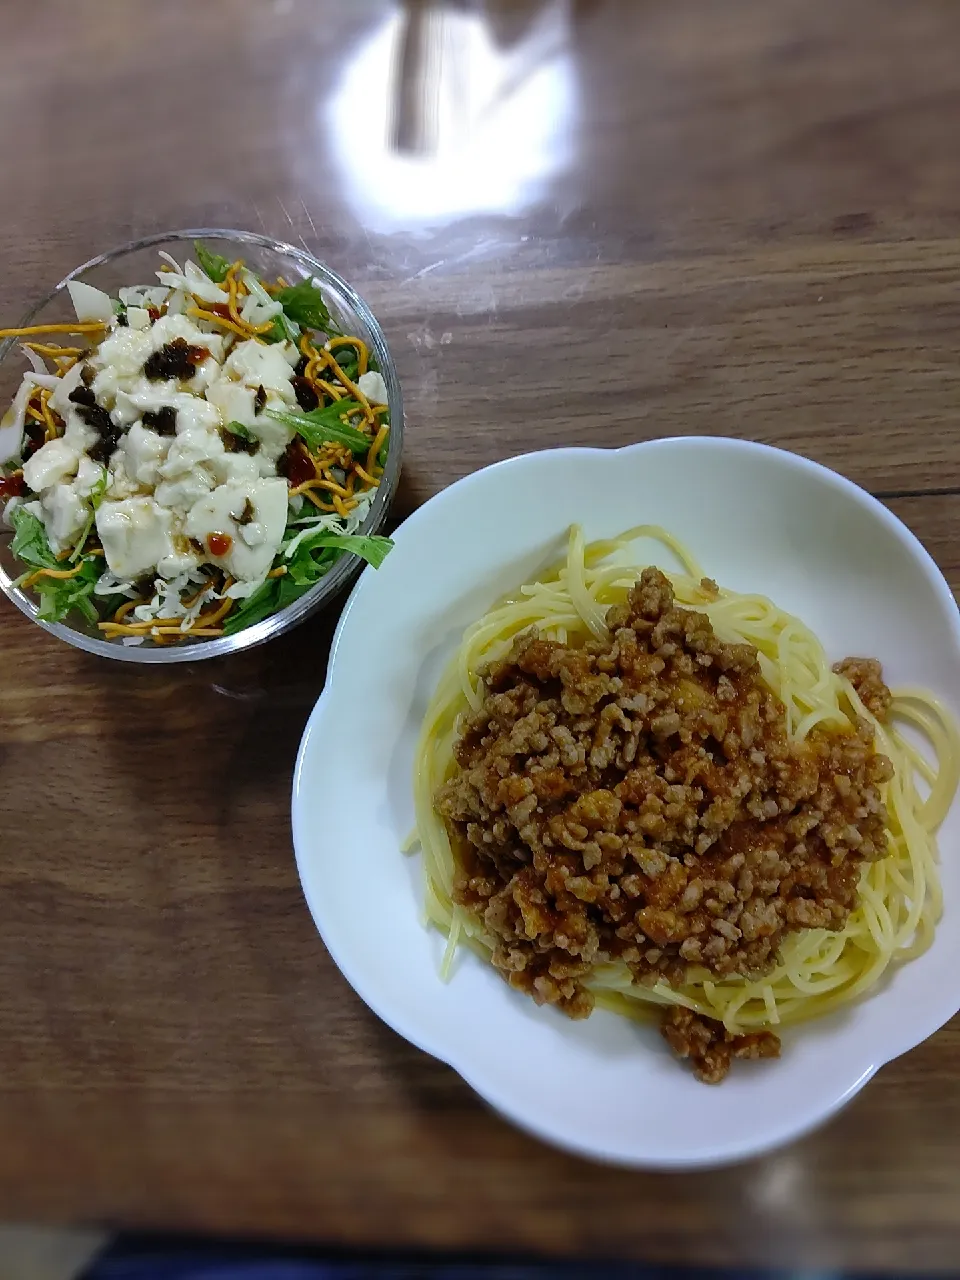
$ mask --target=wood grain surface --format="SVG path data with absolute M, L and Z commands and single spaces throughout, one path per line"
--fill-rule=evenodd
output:
M 578 0 L 441 7 L 295 0 L 37 0 L 4 7 L 0 60 L 2 313 L 12 320 L 77 262 L 131 237 L 181 226 L 238 226 L 305 243 L 360 286 L 386 327 L 407 395 L 408 448 L 398 518 L 469 470 L 534 447 L 583 443 L 611 446 L 673 433 L 731 434 L 785 446 L 831 466 L 888 500 L 960 589 L 960 168 L 960 7 L 950 0 Z M 298 888 L 288 823 L 291 770 L 304 721 L 323 684 L 332 615 L 245 657 L 160 672 L 116 667 L 61 646 L 7 606 L 0 610 L 0 1029 L 0 1217 L 299 1237 L 345 1244 L 669 1259 L 914 1268 L 953 1265 L 960 1254 L 960 1027 L 957 1021 L 880 1076 L 829 1126 L 779 1154 L 729 1171 L 665 1177 L 595 1167 L 542 1146 L 493 1116 L 453 1073 L 393 1036 L 352 994 L 319 942 Z M 459 139 L 468 168 L 427 155 L 400 173 L 385 140 L 431 137 L 426 103 L 396 77 L 445 21 L 482 90 L 491 60 L 507 59 L 513 81 L 489 110 L 506 125 L 496 139 Z

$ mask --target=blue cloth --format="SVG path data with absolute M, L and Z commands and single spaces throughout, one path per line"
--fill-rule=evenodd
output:
M 347 1257 L 296 1249 L 188 1244 L 157 1240 L 119 1240 L 93 1263 L 81 1280 L 872 1280 L 866 1275 L 844 1276 L 834 1272 L 753 1270 L 732 1268 L 703 1269 L 596 1262 L 580 1263 L 469 1261 L 435 1258 Z

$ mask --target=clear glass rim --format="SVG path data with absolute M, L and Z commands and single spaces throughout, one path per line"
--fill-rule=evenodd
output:
M 82 277 L 84 273 L 135 252 L 176 242 L 211 239 L 256 246 L 293 260 L 310 274 L 340 290 L 367 330 L 388 391 L 392 442 L 377 494 L 357 534 L 371 534 L 381 526 L 399 481 L 403 439 L 403 402 L 398 376 L 381 326 L 360 294 L 338 273 L 306 250 L 258 233 L 225 228 L 185 228 L 141 238 L 113 248 L 77 266 L 32 307 L 19 326 L 26 326 L 63 292 L 68 282 Z M 348 584 L 364 562 L 354 554 L 344 554 L 327 574 L 305 594 L 279 612 L 235 634 L 167 648 L 131 646 L 90 636 L 63 623 L 49 623 L 37 618 L 37 605 L 26 593 L 13 586 L 13 580 L 0 563 L 0 588 L 22 613 L 47 632 L 84 651 L 115 660 L 147 664 L 164 664 L 197 661 L 247 650 L 293 628 Z M 0 362 L 4 361 L 17 340 L 13 337 L 0 344 Z

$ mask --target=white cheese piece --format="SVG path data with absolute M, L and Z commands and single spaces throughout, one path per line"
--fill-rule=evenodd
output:
M 225 452 L 222 456 L 214 461 L 211 465 L 218 483 L 248 483 L 268 474 L 268 464 L 261 453 L 250 455 L 242 452 L 232 453 Z
M 357 386 L 370 403 L 374 405 L 385 405 L 389 403 L 387 387 L 381 373 L 374 371 L 369 371 L 358 377 Z
M 255 389 L 262 385 L 266 391 L 273 391 L 288 404 L 296 403 L 296 398 L 292 383 L 292 367 L 287 357 L 286 348 L 296 353 L 296 348 L 289 342 L 267 344 L 251 339 L 239 343 L 232 349 L 223 366 L 225 374 Z
M 88 519 L 89 507 L 71 485 L 58 485 L 43 492 L 40 502 L 43 514 L 43 520 L 52 552 L 57 554 L 73 546 Z
M 148 411 L 157 412 L 163 408 L 170 407 L 176 411 L 177 419 L 176 423 L 178 434 L 198 428 L 205 430 L 217 427 L 220 421 L 220 415 L 215 407 L 209 404 L 201 397 L 179 389 L 176 383 L 171 381 L 153 382 L 143 376 L 129 381 L 124 389 L 117 391 L 112 416 L 119 426 L 126 426 L 135 421 Z
M 76 475 L 80 456 L 79 451 L 62 438 L 57 438 L 46 443 L 24 464 L 23 473 L 24 482 L 33 491 L 39 493 Z
M 99 433 L 84 422 L 72 406 L 70 413 L 66 415 L 66 426 L 62 439 L 68 444 L 79 452 L 90 449 L 99 439 Z
M 206 392 L 207 401 L 217 407 L 225 426 L 232 421 L 240 422 L 260 443 L 260 450 L 253 456 L 258 459 L 258 471 L 262 475 L 275 473 L 275 464 L 295 434 L 294 430 L 277 421 L 264 412 L 256 413 L 256 391 L 252 386 L 237 382 L 225 377 L 212 384 Z M 265 388 L 266 399 L 264 408 L 275 407 L 283 409 L 288 406 L 275 390 Z
M 220 375 L 220 364 L 211 356 L 197 365 L 194 376 L 182 384 L 197 394 L 202 396 L 210 384 Z
M 255 399 L 257 391 L 252 387 L 224 378 L 209 386 L 206 393 L 206 400 L 217 407 L 224 426 L 235 420 L 245 426 L 252 426 L 257 416 Z
M 160 481 L 159 467 L 166 457 L 170 441 L 137 421 L 124 436 L 119 447 L 124 456 L 124 467 L 127 475 L 141 485 L 153 487 Z
M 73 491 L 82 498 L 87 498 L 102 480 L 104 475 L 104 468 L 84 454 L 80 458 L 76 477 L 72 484 Z
M 118 291 L 118 298 L 127 306 L 134 306 L 145 307 L 149 306 L 160 307 L 168 300 L 170 290 L 161 286 L 136 286 L 132 287 L 121 287 Z
M 179 515 L 186 515 L 196 502 L 212 490 L 216 485 L 216 480 L 202 467 L 199 467 L 176 480 L 162 480 L 156 487 L 153 495 L 159 504 Z
M 225 456 L 223 442 L 217 430 L 197 426 L 191 429 L 179 431 L 170 445 L 165 462 L 159 469 L 160 476 L 166 480 L 178 480 L 191 476 L 200 465 L 217 463 Z M 216 410 L 208 406 L 215 415 Z
M 261 545 L 267 540 L 267 534 L 265 526 L 258 521 L 251 521 L 250 523 L 240 526 L 240 535 L 248 547 L 256 547 Z
M 66 286 L 79 321 L 84 323 L 99 321 L 110 323 L 116 318 L 112 301 L 108 295 L 101 290 L 79 280 L 69 280 Z
M 172 514 L 150 497 L 134 497 L 118 501 L 103 500 L 96 513 L 96 525 L 109 569 L 120 578 L 133 579 L 154 569 L 160 560 L 174 553 L 172 537 Z
M 221 360 L 226 336 L 220 333 L 205 332 L 199 328 L 193 318 L 181 314 L 167 314 L 156 321 L 150 331 L 154 351 L 158 351 L 176 338 L 183 338 L 189 345 L 207 349 L 216 360 Z
M 109 500 L 119 500 L 134 496 L 140 492 L 140 486 L 136 479 L 128 475 L 125 464 L 125 456 L 122 451 L 118 450 L 111 456 L 108 472 L 109 477 L 105 495 Z
M 149 330 L 151 323 L 149 313 L 144 307 L 130 305 L 126 308 L 126 317 L 130 328 L 141 331 Z
M 225 483 L 199 501 L 190 512 L 184 527 L 185 533 L 200 542 L 207 551 L 210 559 L 239 581 L 250 581 L 265 578 L 279 547 L 285 528 L 287 504 L 287 485 L 283 479 Z M 262 524 L 264 533 L 263 542 L 252 548 L 243 540 L 240 521 L 246 513 L 250 516 L 250 523 Z M 211 534 L 225 535 L 231 540 L 229 549 L 224 555 L 215 555 L 210 551 L 208 539 Z
M 260 442 L 260 449 L 256 457 L 261 460 L 261 473 L 265 474 L 264 462 L 270 462 L 271 471 L 275 470 L 275 463 L 284 452 L 295 434 L 295 430 L 264 413 L 260 415 L 250 427 L 251 434 L 255 435 Z

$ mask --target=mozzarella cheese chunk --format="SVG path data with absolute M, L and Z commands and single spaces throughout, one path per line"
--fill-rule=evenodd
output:
M 137 421 L 124 436 L 120 446 L 122 453 L 126 474 L 140 485 L 153 487 L 160 481 L 160 467 L 167 454 L 169 441 L 156 432 L 145 427 Z
M 379 372 L 369 371 L 359 377 L 356 384 L 371 405 L 385 405 L 389 403 L 388 393 L 385 381 Z
M 159 505 L 153 497 L 135 497 L 117 501 L 103 500 L 96 513 L 96 525 L 109 569 L 120 578 L 132 580 L 154 569 L 159 561 L 174 554 L 172 534 L 172 513 Z
M 220 486 L 194 505 L 185 523 L 185 533 L 203 545 L 212 561 L 222 566 L 230 575 L 239 580 L 257 580 L 265 577 L 280 546 L 286 522 L 287 500 L 286 480 L 277 478 L 234 481 Z M 244 528 L 255 524 L 260 527 L 261 540 L 251 547 L 243 535 Z M 219 535 L 228 541 L 228 549 L 218 554 L 216 546 L 210 547 L 211 535 Z
M 23 471 L 24 482 L 33 492 L 41 493 L 52 486 L 59 485 L 76 475 L 80 460 L 80 452 L 64 438 L 57 438 L 46 443 L 24 464 Z
M 224 374 L 255 389 L 263 385 L 265 392 L 273 391 L 289 405 L 297 401 L 292 383 L 293 369 L 299 357 L 293 344 L 288 342 L 265 344 L 251 339 L 237 343 L 223 365 Z M 292 365 L 289 358 L 292 353 L 294 357 Z
M 52 552 L 57 554 L 72 546 L 88 521 L 89 506 L 76 491 L 74 486 L 60 486 L 45 490 L 40 499 L 42 518 Z

